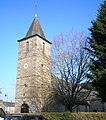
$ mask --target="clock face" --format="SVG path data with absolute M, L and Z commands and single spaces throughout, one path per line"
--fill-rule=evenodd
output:
M 28 68 L 28 64 L 26 62 L 24 65 L 24 69 L 27 69 Z

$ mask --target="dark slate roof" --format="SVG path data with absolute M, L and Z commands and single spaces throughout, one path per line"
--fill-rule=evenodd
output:
M 43 38 L 46 39 L 40 24 L 38 20 L 38 17 L 36 15 L 35 17 L 26 35 L 25 38 L 32 36 L 36 34 L 37 34 Z
M 27 33 L 25 37 L 17 41 L 19 42 L 27 39 L 35 36 L 38 36 L 49 43 L 52 44 L 51 42 L 47 40 L 42 29 L 38 19 L 37 15 L 36 15 Z
M 4 102 L 6 101 L 3 102 L 5 106 L 12 107 L 16 106 L 15 105 L 15 103 L 13 102 Z
M 41 38 L 47 42 L 51 44 L 53 44 L 51 42 L 37 34 L 27 37 L 25 37 L 17 41 L 19 42 L 27 39 L 32 37 L 37 36 Z

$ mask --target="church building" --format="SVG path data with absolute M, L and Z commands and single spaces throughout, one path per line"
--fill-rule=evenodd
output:
M 37 15 L 36 15 L 33 20 L 31 26 L 30 26 L 28 31 L 24 38 L 18 40 L 19 45 L 18 56 L 17 74 L 16 83 L 16 89 L 15 108 L 15 113 L 40 113 L 46 111 L 52 112 L 53 111 L 59 111 L 57 112 L 67 111 L 66 107 L 62 104 L 58 103 L 57 101 L 51 102 L 49 100 L 53 93 L 52 89 L 52 85 L 53 85 L 56 78 L 51 78 L 50 63 L 50 52 L 51 42 L 47 40 L 42 29 L 38 19 Z M 82 112 L 87 111 L 102 111 L 103 107 L 105 111 L 106 111 L 106 103 L 103 105 L 100 100 L 98 101 L 96 95 L 95 97 L 95 92 L 92 91 L 90 94 L 89 100 L 85 102 L 89 103 L 87 105 L 81 104 L 78 105 L 73 111 L 78 111 Z
M 16 91 L 15 108 L 15 112 L 18 113 L 36 113 L 44 111 L 45 108 L 44 107 L 46 103 L 48 96 L 50 92 L 51 85 L 51 81 L 50 62 L 50 50 L 51 42 L 47 40 L 44 34 L 38 19 L 37 15 L 36 15 L 33 20 L 31 26 L 30 26 L 28 31 L 24 38 L 18 40 L 19 45 L 18 56 L 17 76 L 16 81 Z

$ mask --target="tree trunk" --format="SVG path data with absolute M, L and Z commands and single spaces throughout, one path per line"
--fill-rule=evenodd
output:
M 70 105 L 68 109 L 70 112 L 73 112 L 73 105 Z

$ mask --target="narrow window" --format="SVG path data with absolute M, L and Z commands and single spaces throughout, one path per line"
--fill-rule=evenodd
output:
M 43 43 L 43 53 L 45 53 L 45 43 Z
M 41 67 L 43 67 L 43 64 L 41 64 Z
M 26 45 L 26 50 L 28 53 L 29 49 L 29 42 L 27 40 Z

